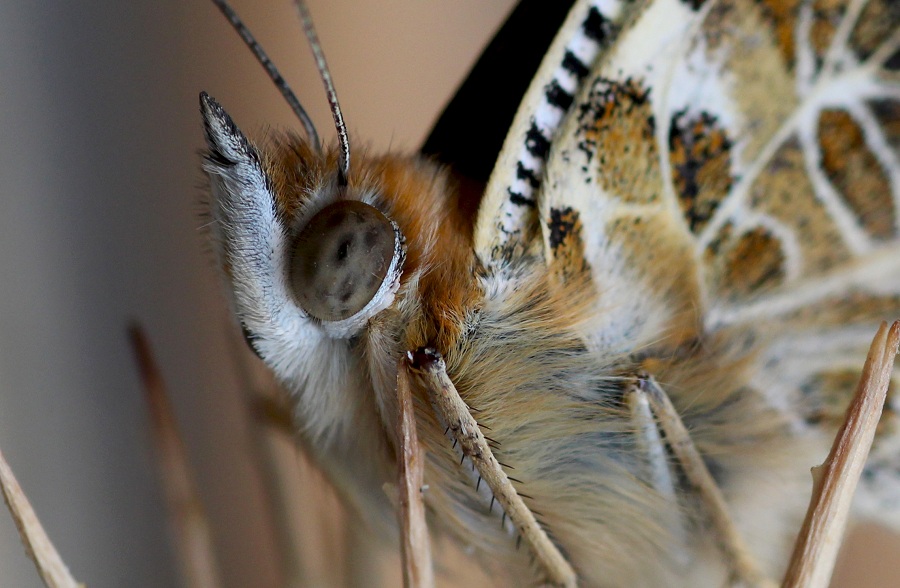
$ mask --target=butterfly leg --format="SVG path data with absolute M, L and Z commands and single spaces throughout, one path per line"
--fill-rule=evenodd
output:
M 573 569 L 537 521 L 533 513 L 525 504 L 496 459 L 478 425 L 447 374 L 444 359 L 435 349 L 422 348 L 414 352 L 407 352 L 410 369 L 418 375 L 444 422 L 448 424 L 464 455 L 472 461 L 479 474 L 488 486 L 497 502 L 521 535 L 546 573 L 550 584 L 573 588 L 576 584 L 576 577 Z
M 638 446 L 647 457 L 647 474 L 651 484 L 660 495 L 675 503 L 676 497 L 672 473 L 663 439 L 653 415 L 648 397 L 636 384 L 626 390 L 624 397 L 625 402 L 631 412 L 631 421 L 635 426 Z
M 630 391 L 638 400 L 645 399 L 656 418 L 657 423 L 685 476 L 698 494 L 706 508 L 711 522 L 718 535 L 731 572 L 733 585 L 748 586 L 776 586 L 763 575 L 740 535 L 728 511 L 727 504 L 717 484 L 707 468 L 689 433 L 668 396 L 651 375 L 643 374 L 638 376 Z

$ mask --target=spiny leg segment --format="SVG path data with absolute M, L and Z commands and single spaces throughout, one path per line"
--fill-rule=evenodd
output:
M 415 352 L 407 352 L 410 369 L 418 376 L 459 445 L 465 457 L 469 458 L 503 510 L 525 541 L 546 573 L 550 582 L 557 586 L 573 587 L 577 584 L 574 570 L 537 521 L 532 511 L 527 507 L 496 459 L 478 425 L 447 374 L 444 359 L 435 349 L 421 348 Z
M 576 577 L 574 571 L 525 504 L 494 456 L 487 440 L 447 374 L 444 359 L 431 347 L 408 353 L 409 369 L 418 376 L 465 456 L 469 458 L 482 479 L 486 482 L 498 503 L 530 547 L 552 583 L 563 586 L 576 586 Z M 724 498 L 669 398 L 652 376 L 640 374 L 625 394 L 640 414 L 639 407 L 648 405 L 658 423 L 646 425 L 659 427 L 685 475 L 707 508 L 711 522 L 722 541 L 722 547 L 732 572 L 732 581 L 737 585 L 770 587 L 775 584 L 763 575 L 739 534 L 730 515 Z M 668 471 L 656 473 L 661 480 L 671 484 Z M 655 471 L 660 466 L 657 458 L 651 465 Z

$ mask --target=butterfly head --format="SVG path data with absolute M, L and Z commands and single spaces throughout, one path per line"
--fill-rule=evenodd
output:
M 316 129 L 246 29 L 222 0 L 216 2 L 264 64 L 305 128 L 305 136 L 288 133 L 273 134 L 258 143 L 251 141 L 213 98 L 203 92 L 199 100 L 207 146 L 203 168 L 209 178 L 208 218 L 213 248 L 230 294 L 232 309 L 250 346 L 292 394 L 295 426 L 316 458 L 330 473 L 352 501 L 381 500 L 384 481 L 393 479 L 397 367 L 406 350 L 429 344 L 444 353 L 466 328 L 466 309 L 471 308 L 478 289 L 472 220 L 458 205 L 458 192 L 448 185 L 448 173 L 417 156 L 372 155 L 355 151 L 350 166 L 350 144 L 324 59 L 317 59 L 332 109 L 338 145 L 322 149 Z M 322 57 L 304 7 L 303 22 L 315 54 Z M 358 503 L 357 512 L 391 512 L 389 507 Z
M 373 176 L 342 178 L 335 153 L 318 151 L 297 137 L 278 140 L 264 153 L 251 143 L 214 99 L 202 93 L 201 105 L 208 148 L 204 168 L 210 177 L 212 195 L 211 214 L 222 267 L 231 282 L 236 310 L 252 339 L 260 339 L 275 325 L 307 323 L 331 338 L 349 338 L 357 335 L 371 317 L 390 306 L 398 289 L 406 256 L 405 237 L 397 223 L 384 214 L 384 196 Z
M 310 366 L 295 365 L 309 347 L 322 340 L 353 342 L 363 336 L 375 319 L 388 338 L 399 342 L 401 326 L 415 321 L 432 295 L 429 285 L 453 267 L 446 259 L 464 256 L 469 249 L 459 237 L 458 219 L 449 205 L 445 176 L 438 168 L 416 159 L 396 156 L 360 157 L 349 174 L 341 173 L 340 149 L 319 149 L 294 134 L 272 138 L 261 148 L 251 142 L 215 100 L 204 93 L 200 98 L 207 145 L 204 168 L 210 179 L 210 225 L 219 263 L 230 285 L 235 311 L 254 350 L 286 379 Z M 391 307 L 403 317 L 388 321 L 378 316 Z

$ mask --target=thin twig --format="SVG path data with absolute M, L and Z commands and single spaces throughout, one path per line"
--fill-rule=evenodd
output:
M 444 360 L 437 351 L 427 348 L 410 354 L 410 368 L 420 376 L 426 388 L 446 423 L 457 440 L 464 456 L 472 460 L 479 474 L 487 484 L 497 502 L 524 538 L 552 584 L 559 586 L 572 587 L 577 584 L 574 570 L 545 532 L 530 509 L 526 506 L 493 454 L 478 425 L 447 374 Z
M 299 587 L 316 583 L 315 577 L 305 564 L 304 557 L 303 535 L 296 524 L 293 506 L 306 503 L 298 499 L 297 472 L 284 466 L 283 443 L 288 443 L 292 462 L 300 458 L 296 430 L 290 405 L 282 392 L 274 382 L 268 379 L 270 375 L 267 370 L 264 375 L 250 363 L 248 347 L 235 336 L 233 324 L 229 321 L 225 328 L 230 364 L 235 371 L 237 386 L 243 396 L 255 454 L 254 461 L 265 496 L 266 513 L 269 523 L 264 526 L 271 529 L 278 551 L 278 561 L 287 587 Z
M 0 484 L 6 504 L 14 520 L 27 553 L 34 563 L 47 588 L 78 588 L 83 585 L 76 582 L 47 535 L 2 453 L 0 453 Z
M 805 521 L 796 543 L 789 567 L 782 584 L 783 588 L 825 588 L 830 580 L 846 526 L 853 496 L 872 444 L 882 412 L 900 339 L 900 321 L 896 321 L 889 327 L 883 322 L 869 350 L 861 378 L 843 424 L 836 437 L 830 453 L 823 465 L 813 469 L 814 484 L 813 493 Z
M 176 551 L 180 559 L 185 584 L 191 588 L 216 588 L 221 586 L 217 568 L 209 525 L 191 473 L 185 446 L 179 431 L 160 370 L 155 360 L 146 337 L 140 327 L 133 325 L 129 330 L 130 341 L 138 364 L 150 414 L 152 436 L 156 451 L 171 526 L 176 542 Z
M 347 514 L 338 502 L 333 486 L 323 477 L 321 470 L 298 431 L 290 398 L 261 360 L 250 355 L 246 346 L 235 335 L 232 324 L 226 328 L 230 363 L 236 374 L 237 386 L 246 399 L 247 415 L 260 482 L 266 499 L 266 528 L 271 531 L 278 549 L 278 559 L 285 588 L 317 586 L 350 585 L 347 579 L 357 569 L 349 570 L 351 558 L 347 539 L 357 535 Z M 341 553 L 342 565 L 335 565 L 331 555 Z M 366 578 L 370 584 L 373 578 L 370 573 Z
M 401 552 L 403 563 L 404 587 L 409 588 L 430 588 L 434 586 L 434 579 L 429 536 L 426 521 L 422 491 L 424 483 L 424 468 L 422 450 L 418 442 L 408 366 L 406 360 L 401 360 L 398 366 L 397 381 L 400 465 L 399 463 L 399 516 L 401 528 Z

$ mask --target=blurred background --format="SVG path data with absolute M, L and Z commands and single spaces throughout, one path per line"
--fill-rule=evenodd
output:
M 197 212 L 202 177 L 199 168 L 202 134 L 196 94 L 203 89 L 219 100 L 248 135 L 270 126 L 299 128 L 290 110 L 222 16 L 207 0 L 42 2 L 0 1 L 0 447 L 75 577 L 92 588 L 178 586 L 177 563 L 170 545 L 144 401 L 124 330 L 135 319 L 145 326 L 165 374 L 212 525 L 225 587 L 284 587 L 261 474 L 260 447 L 251 433 L 234 359 L 242 346 L 226 313 Z M 309 0 L 355 144 L 415 151 L 456 87 L 513 4 L 512 0 L 388 1 Z M 325 138 L 332 138 L 326 100 L 289 0 L 234 0 L 234 5 L 287 77 Z M 900 540 L 886 532 L 869 531 L 870 542 L 855 532 L 845 558 L 857 560 L 856 571 L 842 565 L 836 586 L 898 586 L 884 564 L 900 555 Z M 41 587 L 8 515 L 0 510 L 0 587 Z M 354 531 L 310 545 L 309 561 L 330 557 L 356 540 Z M 334 506 L 325 490 L 301 490 L 299 521 L 322 510 L 308 507 L 315 499 Z M 314 576 L 316 585 L 328 585 L 334 576 Z M 309 520 L 308 529 L 329 523 Z M 282 448 L 281 459 L 297 461 Z M 242 354 L 237 362 L 254 367 Z

